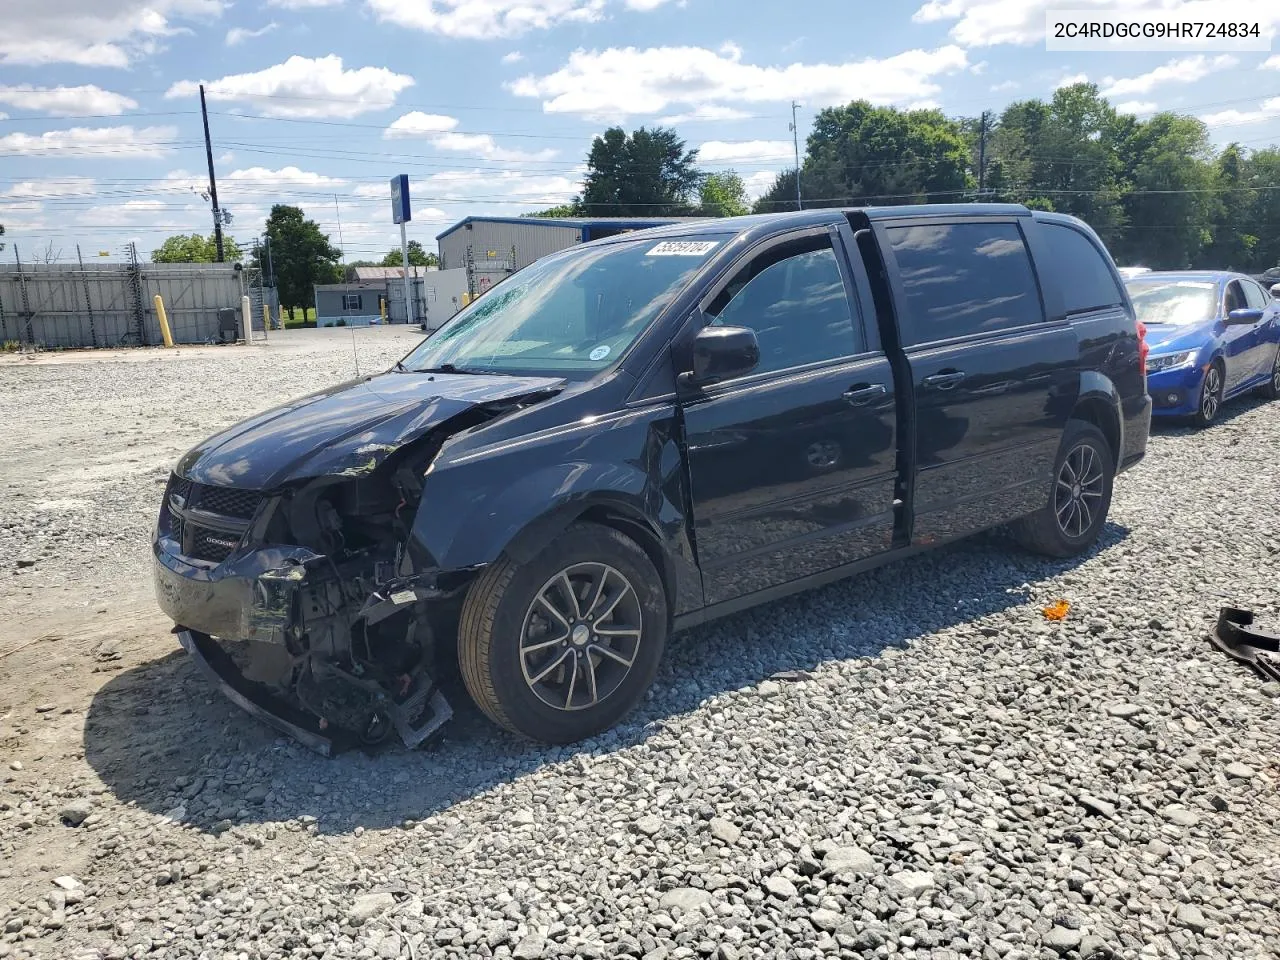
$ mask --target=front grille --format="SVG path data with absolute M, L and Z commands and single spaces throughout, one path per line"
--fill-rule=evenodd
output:
M 220 563 L 231 554 L 240 538 L 236 535 L 191 525 L 191 545 L 187 555 L 195 559 Z
M 232 553 L 248 528 L 250 522 L 264 498 L 261 492 L 199 483 L 175 476 L 171 477 L 167 495 L 169 537 L 181 546 L 181 554 L 187 558 L 220 564 Z M 201 523 L 201 513 L 209 515 L 207 521 L 211 526 Z
M 256 491 L 200 484 L 193 484 L 191 492 L 192 499 L 188 501 L 188 506 L 212 513 L 240 519 L 248 519 L 252 517 L 262 499 L 262 495 Z

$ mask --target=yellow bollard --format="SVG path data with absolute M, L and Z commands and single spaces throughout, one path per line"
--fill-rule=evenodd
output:
M 385 298 L 380 297 L 379 300 L 381 322 L 385 324 L 387 315 L 386 304 Z
M 271 326 L 270 308 L 268 304 L 264 303 L 263 306 L 264 336 L 266 336 L 266 332 L 270 330 Z
M 170 348 L 174 347 L 174 343 L 172 337 L 165 309 L 161 295 L 158 294 L 154 296 L 154 305 L 165 347 Z

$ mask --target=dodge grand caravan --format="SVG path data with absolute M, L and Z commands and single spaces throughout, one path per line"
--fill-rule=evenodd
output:
M 1150 419 L 1143 333 L 1113 262 L 1095 234 L 1077 219 L 1006 205 L 952 205 L 814 211 L 694 222 L 623 235 L 550 255 L 494 286 L 386 372 L 358 379 L 257 415 L 196 446 L 178 461 L 163 498 L 153 543 L 157 598 L 195 661 L 240 705 L 321 751 L 398 736 L 414 746 L 440 728 L 452 711 L 436 680 L 454 657 L 467 692 L 494 722 L 527 738 L 569 743 L 606 729 L 630 711 L 652 681 L 671 632 L 996 526 L 1011 526 L 1025 547 L 1056 557 L 1092 546 L 1106 520 L 1114 477 L 1144 456 Z

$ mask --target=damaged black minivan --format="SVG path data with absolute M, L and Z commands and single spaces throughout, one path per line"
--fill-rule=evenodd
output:
M 652 682 L 670 632 L 985 529 L 1009 523 L 1027 547 L 1061 557 L 1092 546 L 1107 516 L 1114 476 L 1144 456 L 1149 419 L 1142 333 L 1109 255 L 1090 229 L 1073 218 L 999 204 L 818 211 L 687 223 L 581 245 L 535 262 L 480 297 L 393 367 L 254 416 L 197 446 L 178 461 L 164 495 L 153 542 L 157 596 L 186 649 L 234 701 L 319 750 L 393 737 L 418 745 L 452 714 L 437 682 L 455 660 L 469 695 L 500 726 L 538 740 L 569 743 L 604 730 L 626 715 Z

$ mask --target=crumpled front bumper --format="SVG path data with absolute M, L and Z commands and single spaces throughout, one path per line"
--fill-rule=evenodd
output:
M 158 538 L 153 542 L 155 594 L 159 606 L 174 622 L 192 630 L 229 640 L 255 640 L 282 644 L 294 593 L 305 578 L 308 566 L 322 560 L 322 556 L 304 547 L 275 545 L 238 550 L 217 566 L 191 564 L 166 550 L 164 540 Z
M 247 680 L 216 641 L 206 634 L 176 626 L 175 631 L 182 647 L 186 650 L 202 673 L 232 702 L 261 721 L 293 737 L 303 744 L 325 756 L 331 756 L 335 747 L 334 735 L 322 732 L 315 718 L 293 707 L 279 698 L 271 696 L 259 685 Z

